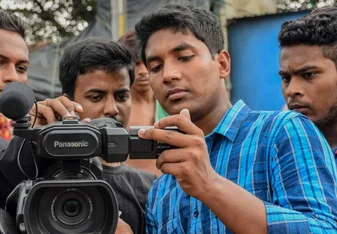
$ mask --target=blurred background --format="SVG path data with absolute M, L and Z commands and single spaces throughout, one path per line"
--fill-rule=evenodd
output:
M 132 28 L 142 15 L 155 10 L 168 3 L 189 3 L 211 11 L 217 15 L 223 27 L 226 39 L 226 47 L 230 52 L 232 60 L 232 74 L 227 80 L 227 86 L 230 92 L 232 103 L 242 98 L 252 109 L 261 110 L 277 110 L 282 108 L 284 102 L 281 92 L 281 80 L 277 74 L 279 67 L 278 62 L 279 50 L 277 36 L 283 22 L 295 19 L 306 14 L 312 9 L 335 4 L 336 0 L 0 0 L 0 8 L 14 13 L 22 17 L 29 25 L 27 40 L 30 48 L 30 66 L 28 72 L 28 84 L 35 90 L 37 100 L 41 100 L 48 97 L 52 98 L 61 95 L 61 88 L 58 78 L 58 64 L 64 48 L 68 43 L 78 41 L 88 37 L 103 37 L 116 40 L 127 31 Z

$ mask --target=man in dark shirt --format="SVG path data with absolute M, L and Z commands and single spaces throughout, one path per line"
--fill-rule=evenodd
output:
M 0 11 L 0 94 L 5 86 L 13 82 L 27 82 L 27 71 L 29 64 L 29 50 L 27 45 L 25 41 L 26 27 L 25 23 L 20 18 L 13 14 L 5 11 Z M 5 204 L 6 194 L 14 188 L 9 184 L 4 181 L 6 177 L 0 172 L 0 182 L 1 186 L 0 197 L 0 208 L 3 208 Z M 0 137 L 0 150 L 4 151 L 7 147 L 8 143 L 3 137 Z
M 42 125 L 51 123 L 63 116 L 79 114 L 80 119 L 112 118 L 119 121 L 125 126 L 128 124 L 131 106 L 130 89 L 133 79 L 133 70 L 134 64 L 133 59 L 130 53 L 126 48 L 117 43 L 96 38 L 92 38 L 77 43 L 67 47 L 60 62 L 60 69 L 59 73 L 64 95 L 55 99 L 49 99 L 39 102 L 37 116 L 33 107 L 30 113 L 33 120 L 36 116 L 36 125 Z M 111 186 L 116 194 L 121 214 L 118 228 L 125 227 L 127 223 L 131 228 L 128 233 L 145 233 L 145 206 L 147 199 L 147 194 L 156 176 L 130 167 L 122 163 L 109 163 L 101 159 L 103 166 L 103 177 Z M 9 162 L 15 157 L 3 157 L 2 161 L 6 167 L 0 165 L 0 170 L 7 175 L 14 175 L 10 172 L 17 167 L 15 161 Z M 24 162 L 25 168 L 29 168 L 31 173 L 34 174 L 34 167 L 31 162 L 32 152 L 32 148 L 25 147 L 23 154 L 28 162 Z M 12 176 L 7 176 L 11 182 L 10 184 L 14 186 L 24 179 L 22 175 L 14 179 Z M 37 157 L 39 165 L 45 164 L 39 168 L 42 170 L 50 165 L 50 160 L 42 160 Z M 16 155 L 17 145 L 11 144 L 6 152 L 7 154 Z M 13 168 L 9 169 L 10 164 Z

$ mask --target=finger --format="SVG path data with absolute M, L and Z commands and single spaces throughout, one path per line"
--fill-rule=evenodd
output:
M 79 112 L 79 113 L 83 112 L 83 108 L 82 105 L 76 102 L 72 101 L 73 104 L 75 108 L 75 112 Z
M 152 139 L 152 140 L 164 142 L 170 145 L 175 146 L 181 148 L 186 147 L 190 144 L 189 137 L 192 137 L 179 132 L 173 131 L 172 130 L 156 129 L 155 128 L 147 129 L 141 128 L 138 132 L 138 136 L 144 139 Z
M 183 115 L 187 115 L 184 111 L 183 114 L 174 115 L 163 118 L 156 122 L 154 125 L 155 128 L 163 128 L 171 126 L 175 126 L 177 127 L 183 132 L 187 134 L 190 134 L 195 135 L 193 134 L 199 135 L 204 133 L 189 119 L 189 118 Z
M 53 109 L 49 107 L 42 105 L 38 105 L 38 114 L 37 118 L 38 118 L 43 120 L 44 119 L 48 122 L 46 123 L 51 123 L 56 121 L 56 119 Z
M 156 166 L 159 170 L 161 168 L 163 164 L 168 163 L 178 163 L 187 161 L 185 156 L 187 155 L 186 153 L 182 153 L 182 150 L 180 149 L 169 149 L 171 150 L 166 150 L 162 152 L 156 161 Z
M 181 172 L 181 169 L 182 163 L 166 163 L 164 164 L 159 168 L 163 174 L 170 174 L 174 176 L 175 177 L 179 176 Z
M 76 114 L 71 112 L 83 112 L 83 108 L 82 107 L 79 103 L 72 101 L 67 97 L 66 96 L 62 96 L 58 98 L 57 98 L 66 108 L 72 115 L 74 115 Z
M 185 117 L 189 120 L 191 120 L 190 113 L 188 109 L 183 109 L 182 111 L 181 109 L 180 115 L 184 116 Z
M 50 107 L 51 109 L 59 115 L 62 116 L 68 116 L 72 115 L 69 113 L 75 109 L 71 101 L 65 97 L 62 98 L 69 100 L 67 101 L 66 102 L 64 99 L 62 103 L 61 98 L 59 99 L 50 99 L 46 102 L 46 106 Z M 64 102 L 66 103 L 63 103 Z

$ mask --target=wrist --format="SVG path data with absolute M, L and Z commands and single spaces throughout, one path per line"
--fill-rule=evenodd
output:
M 199 196 L 195 197 L 199 200 L 204 203 L 205 203 L 211 199 L 214 195 L 219 196 L 224 190 L 224 178 L 219 175 L 215 172 L 214 171 L 214 175 L 210 178 L 208 180 L 204 185 L 202 191 Z

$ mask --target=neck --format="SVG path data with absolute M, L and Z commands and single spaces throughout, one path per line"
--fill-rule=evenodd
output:
M 119 162 L 113 163 L 109 163 L 104 160 L 100 157 L 99 158 L 99 159 L 103 166 L 104 165 L 110 167 L 117 167 L 121 165 L 121 163 Z
M 326 139 L 329 144 L 331 149 L 333 149 L 337 147 L 337 122 L 336 122 L 331 126 L 332 125 L 322 126 L 318 127 Z
M 155 99 L 154 100 L 154 95 L 152 90 L 150 87 L 148 90 L 140 92 L 140 91 L 133 89 L 131 89 L 131 92 L 132 102 L 145 103 L 153 103 Z

